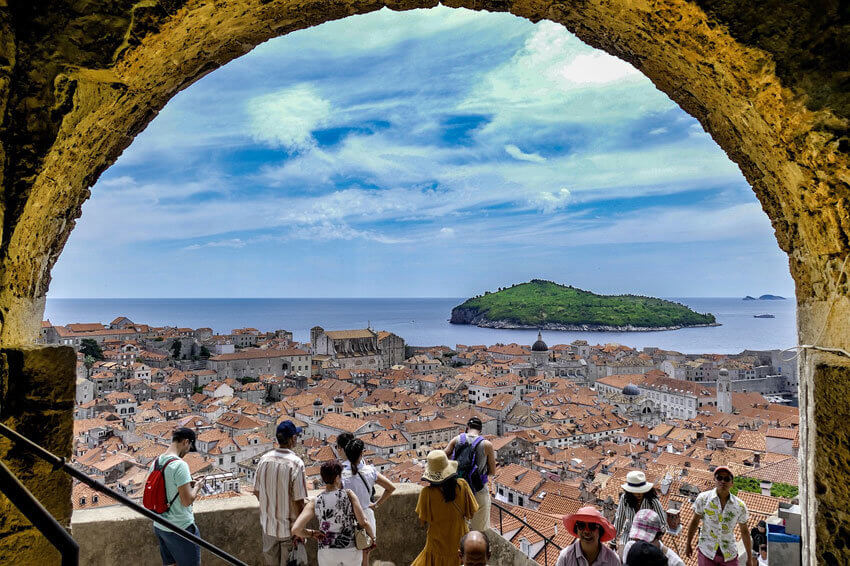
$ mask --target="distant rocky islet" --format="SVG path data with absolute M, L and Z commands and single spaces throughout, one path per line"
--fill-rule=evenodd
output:
M 719 326 L 713 314 L 698 313 L 679 303 L 657 298 L 635 295 L 600 295 L 574 287 L 543 280 L 536 279 L 529 282 L 511 286 L 471 298 L 452 309 L 450 322 L 494 329 L 539 329 L 561 331 L 644 332 L 698 327 Z

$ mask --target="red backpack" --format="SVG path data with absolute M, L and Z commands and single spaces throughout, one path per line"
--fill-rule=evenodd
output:
M 169 464 L 179 459 L 176 457 L 169 459 L 164 465 L 160 466 L 159 457 L 156 458 L 154 468 L 147 478 L 143 496 L 143 506 L 148 509 L 156 513 L 161 514 L 167 511 L 179 494 L 179 491 L 171 501 L 167 501 L 164 471 Z

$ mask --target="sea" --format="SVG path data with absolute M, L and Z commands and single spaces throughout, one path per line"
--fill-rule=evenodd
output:
M 208 327 L 217 333 L 229 333 L 232 329 L 250 327 L 265 331 L 281 329 L 292 331 L 296 341 L 308 342 L 310 328 L 319 325 L 327 330 L 365 328 L 390 331 L 404 338 L 408 345 L 419 346 L 473 344 L 492 345 L 498 343 L 532 344 L 536 339 L 538 331 L 477 328 L 467 325 L 453 325 L 448 322 L 452 308 L 466 300 L 461 298 L 343 298 L 317 299 L 287 298 L 250 298 L 82 299 L 48 298 L 44 316 L 54 324 L 97 322 L 107 324 L 118 316 L 125 316 L 135 322 L 157 326 Z M 794 299 L 745 301 L 740 298 L 669 298 L 698 312 L 714 314 L 721 326 L 650 332 L 605 332 L 543 331 L 543 339 L 549 345 L 569 343 L 575 340 L 585 340 L 592 344 L 617 343 L 636 348 L 655 347 L 687 353 L 738 353 L 746 349 L 785 349 L 796 345 L 796 312 Z M 772 314 L 776 318 L 753 318 L 761 314 Z

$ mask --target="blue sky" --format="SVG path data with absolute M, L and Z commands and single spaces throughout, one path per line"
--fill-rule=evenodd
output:
M 585 45 L 560 26 L 547 22 L 535 24 L 509 15 L 440 8 L 399 13 L 384 11 L 333 22 L 270 41 L 178 93 L 92 189 L 92 196 L 54 271 L 49 297 L 344 297 L 465 296 L 532 278 L 545 278 L 604 293 L 631 292 L 661 296 L 730 296 L 794 292 L 785 255 L 778 249 L 768 220 L 741 173 L 699 125 L 630 65 Z

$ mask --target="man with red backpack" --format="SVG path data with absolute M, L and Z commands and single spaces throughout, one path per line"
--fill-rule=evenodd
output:
M 490 505 L 490 495 L 487 485 L 488 477 L 493 475 L 496 470 L 495 456 L 493 446 L 481 433 L 483 426 L 480 418 L 476 416 L 469 419 L 466 432 L 459 435 L 451 440 L 446 449 L 447 453 L 451 459 L 458 462 L 458 476 L 466 480 L 472 490 L 479 507 L 477 511 L 470 522 L 470 530 L 484 531 L 489 527 Z
M 196 436 L 194 431 L 188 428 L 178 428 L 172 432 L 172 443 L 166 451 L 152 462 L 143 498 L 143 506 L 160 514 L 163 518 L 200 537 L 199 531 L 195 523 L 192 506 L 200 491 L 203 481 L 192 481 L 188 464 L 182 458 L 189 452 L 196 452 Z M 164 566 L 200 566 L 200 546 L 184 539 L 169 529 L 154 523 L 154 531 L 158 541 L 162 560 Z

